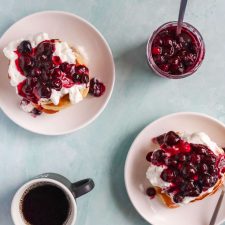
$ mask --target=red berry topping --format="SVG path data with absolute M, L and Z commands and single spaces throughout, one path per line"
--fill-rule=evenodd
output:
M 148 188 L 148 190 L 147 188 L 146 193 L 150 198 L 154 198 L 156 194 L 156 190 L 152 187 Z
M 18 94 L 25 98 L 28 101 L 35 102 L 33 103 L 38 104 L 40 98 L 45 98 L 49 99 L 51 95 L 53 89 L 59 91 L 63 88 L 69 88 L 76 84 L 85 84 L 88 88 L 89 78 L 89 72 L 88 68 L 84 65 L 80 65 L 70 64 L 66 62 L 62 62 L 59 56 L 56 56 L 53 54 L 55 50 L 55 40 L 46 40 L 37 45 L 36 48 L 32 48 L 30 41 L 22 41 L 19 45 L 16 52 L 19 58 L 16 61 L 17 69 L 27 78 L 17 86 Z M 97 80 L 93 78 L 90 83 L 90 94 L 91 94 L 97 97 L 101 96 L 105 91 L 105 85 Z M 38 114 L 36 111 L 34 114 Z
M 158 143 L 161 149 L 156 150 L 152 153 L 151 151 L 146 157 L 146 159 L 153 164 L 164 168 L 159 177 L 164 181 L 172 184 L 167 188 L 166 187 L 164 191 L 172 197 L 175 203 L 181 203 L 185 197 L 196 197 L 200 195 L 203 191 L 207 191 L 211 187 L 213 187 L 221 176 L 221 173 L 225 173 L 225 155 L 217 156 L 206 146 L 201 144 L 195 144 L 189 143 L 183 140 L 179 135 L 172 131 L 152 139 L 153 141 Z
M 105 91 L 105 85 L 101 82 L 96 79 L 97 78 L 92 78 L 90 82 L 90 86 L 89 91 L 90 94 L 96 97 L 100 97 Z

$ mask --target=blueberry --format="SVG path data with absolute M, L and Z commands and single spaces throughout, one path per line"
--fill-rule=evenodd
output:
M 171 131 L 167 133 L 164 138 L 164 142 L 169 146 L 172 146 L 176 144 L 180 141 L 180 138 L 175 132 Z
M 53 79 L 51 82 L 51 87 L 56 90 L 58 91 L 61 90 L 62 86 L 62 81 L 60 79 L 56 78 L 57 79 Z
M 19 53 L 24 54 L 33 52 L 32 51 L 32 47 L 30 41 L 25 40 L 23 41 L 19 44 L 19 45 L 17 49 Z
M 73 81 L 76 83 L 80 83 L 82 78 L 81 75 L 74 73 L 76 74 L 73 74 L 72 78 L 73 76 Z
M 160 176 L 162 180 L 166 181 L 167 182 L 172 182 L 174 180 L 175 176 L 175 174 L 173 170 L 169 169 L 164 169 L 161 174 Z

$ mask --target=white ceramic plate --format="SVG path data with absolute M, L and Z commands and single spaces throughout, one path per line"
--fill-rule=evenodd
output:
M 202 131 L 208 134 L 211 138 L 213 140 L 221 146 L 225 146 L 225 126 L 218 121 L 204 114 L 192 113 L 176 113 L 161 118 L 148 125 L 136 138 L 131 147 L 126 160 L 125 169 L 125 182 L 127 191 L 131 201 L 138 212 L 145 220 L 154 225 L 208 225 L 220 193 L 220 190 L 216 194 L 205 199 L 176 209 L 168 209 L 157 197 L 151 200 L 146 196 L 145 191 L 148 186 L 149 188 L 149 183 L 145 176 L 146 171 L 148 167 L 148 164 L 145 159 L 147 153 L 155 148 L 154 144 L 151 143 L 151 139 L 163 133 L 171 130 L 178 131 L 197 132 Z M 218 224 L 225 220 L 225 204 L 223 204 L 219 213 L 217 223 Z
M 70 13 L 53 11 L 46 11 L 33 14 L 22 19 L 17 22 L 8 29 L 0 39 L 0 66 L 1 70 L 0 83 L 0 107 L 8 117 L 20 126 L 30 131 L 37 133 L 49 135 L 57 135 L 69 133 L 79 129 L 85 126 L 91 122 L 102 112 L 110 98 L 113 89 L 115 77 L 115 71 L 113 57 L 110 49 L 106 41 L 97 29 L 83 19 Z M 78 48 L 84 51 L 88 66 L 90 70 L 90 76 L 92 77 L 97 76 L 106 86 L 106 91 L 104 95 L 98 98 L 90 97 L 79 103 L 53 115 L 48 115 L 44 114 L 36 118 L 22 111 L 19 107 L 19 97 L 16 96 L 14 88 L 10 86 L 7 75 L 8 65 L 8 61 L 4 56 L 2 50 L 9 42 L 29 35 L 38 33 L 40 32 L 45 32 L 49 34 L 51 38 L 58 38 L 67 41 L 70 45 Z

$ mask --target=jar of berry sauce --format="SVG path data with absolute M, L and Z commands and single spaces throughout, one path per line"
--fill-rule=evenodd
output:
M 155 73 L 162 77 L 166 77 L 172 79 L 177 79 L 184 78 L 191 75 L 198 69 L 202 62 L 204 58 L 205 52 L 205 45 L 202 37 L 198 30 L 191 25 L 187 23 L 183 23 L 181 34 L 179 35 L 176 34 L 177 22 L 169 22 L 159 27 L 153 34 L 148 41 L 146 50 L 148 63 Z

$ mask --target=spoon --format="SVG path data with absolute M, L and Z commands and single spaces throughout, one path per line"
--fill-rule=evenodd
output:
M 181 0 L 179 14 L 178 21 L 177 30 L 176 32 L 178 36 L 181 32 L 183 21 L 186 8 L 187 2 L 187 0 Z
M 208 225 L 214 225 L 216 221 L 218 213 L 220 209 L 223 198 L 224 197 L 225 189 L 224 184 L 222 187 L 222 191 L 219 198 L 216 206 L 211 219 L 210 222 L 210 224 Z

